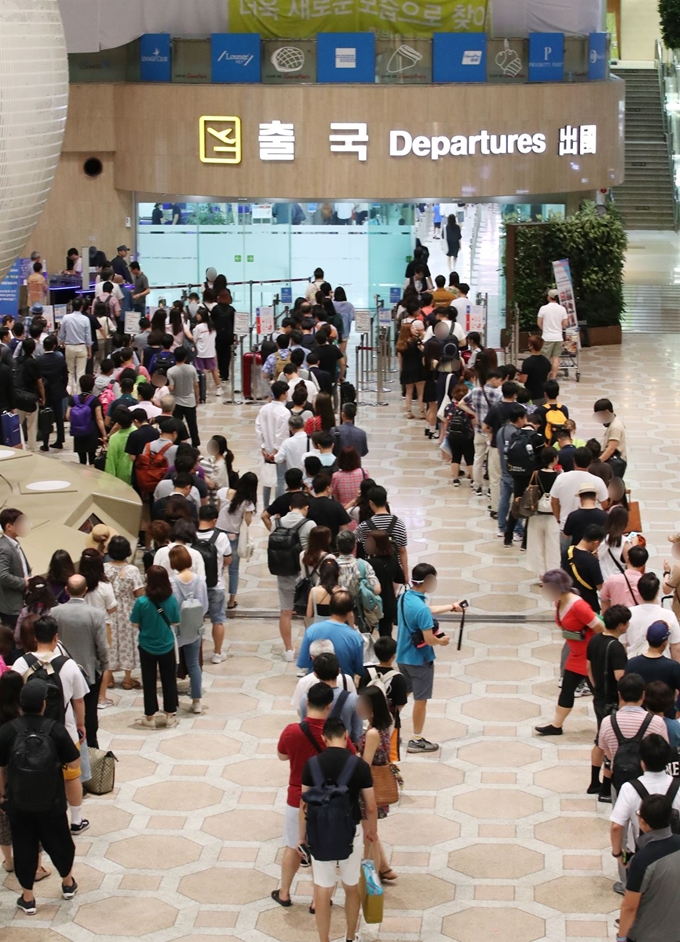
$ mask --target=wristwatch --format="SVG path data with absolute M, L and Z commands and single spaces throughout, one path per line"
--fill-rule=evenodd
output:
M 623 856 L 623 852 L 622 851 L 618 853 L 616 853 L 612 852 L 612 856 L 615 858 L 620 858 Z

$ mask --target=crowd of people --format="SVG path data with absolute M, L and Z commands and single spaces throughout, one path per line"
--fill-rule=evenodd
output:
M 347 349 L 354 311 L 342 288 L 332 289 L 320 268 L 259 355 L 271 396 L 256 415 L 254 431 L 260 453 L 252 470 L 238 473 L 225 435 L 213 435 L 202 448 L 197 407 L 206 397 L 208 373 L 217 396 L 230 371 L 234 313 L 225 277 L 215 274 L 203 292 L 139 320 L 139 332 L 126 336 L 113 273 L 102 269 L 93 306 L 77 300 L 56 333 L 48 330 L 36 300 L 26 340 L 24 324 L 5 323 L 0 333 L 0 389 L 4 411 L 18 410 L 27 447 L 49 450 L 50 425 L 57 425 L 53 449 L 64 449 L 67 423 L 80 463 L 92 463 L 136 488 L 144 506 L 137 547 L 105 525 L 94 526 L 80 560 L 59 549 L 44 574 L 34 575 L 21 543 L 30 523 L 19 508 L 0 511 L 0 788 L 8 800 L 0 825 L 4 869 L 15 870 L 22 889 L 17 905 L 28 915 L 37 912 L 33 884 L 48 875 L 41 848 L 61 875 L 64 900 L 76 894 L 73 838 L 90 826 L 82 814 L 83 784 L 90 777 L 88 747 L 98 748 L 98 715 L 112 706 L 111 689 L 141 690 L 144 711 L 135 724 L 146 731 L 176 728 L 181 711 L 203 713 L 202 649 L 206 623 L 212 627 L 212 664 L 224 662 L 227 613 L 237 609 L 240 571 L 254 553 L 250 530 L 258 515 L 267 531 L 267 567 L 277 586 L 282 659 L 297 665 L 298 681 L 291 701 L 300 719 L 282 730 L 277 754 L 289 767 L 281 881 L 271 898 L 287 909 L 298 868 L 311 865 L 319 942 L 329 942 L 331 899 L 338 872 L 344 887 L 348 942 L 356 938 L 361 860 L 371 856 L 385 886 L 398 878 L 380 839 L 380 824 L 400 795 L 401 711 L 412 700 L 412 729 L 405 754 L 435 754 L 440 746 L 424 737 L 428 702 L 434 696 L 436 651 L 450 643 L 436 616 L 465 611 L 467 601 L 433 602 L 438 573 L 429 561 L 409 566 L 407 523 L 391 510 L 388 488 L 372 458 L 347 373 Z M 397 312 L 396 348 L 407 420 L 418 416 L 452 468 L 452 486 L 469 485 L 470 501 L 485 501 L 503 546 L 524 553 L 564 639 L 559 698 L 551 723 L 536 728 L 537 736 L 560 736 L 577 697 L 592 695 L 597 726 L 587 791 L 612 807 L 612 854 L 620 863 L 621 927 L 646 925 L 649 867 L 677 846 L 666 831 L 678 798 L 680 679 L 680 534 L 671 537 L 673 564 L 664 564 L 663 581 L 647 568 L 649 556 L 626 485 L 626 430 L 610 399 L 598 399 L 592 411 L 604 428 L 603 440 L 582 441 L 560 391 L 555 361 L 560 304 L 551 295 L 540 316 L 544 336 L 532 336 L 522 365 L 500 364 L 478 335 L 461 328 L 470 289 L 455 274 L 430 281 L 427 266 L 414 262 Z M 41 797 L 26 790 L 27 750 L 41 745 L 52 758 Z M 318 824 L 329 783 L 343 790 L 344 826 Z M 129 303 L 143 306 L 145 292 L 138 264 Z M 661 593 L 673 596 L 671 609 L 660 604 Z

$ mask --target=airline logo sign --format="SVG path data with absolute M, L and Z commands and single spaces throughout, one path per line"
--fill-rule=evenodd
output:
M 216 164 L 240 164 L 242 155 L 241 121 L 239 117 L 233 116 L 201 116 L 199 120 L 199 155 L 201 162 Z
M 169 33 L 143 34 L 140 39 L 140 77 L 142 82 L 171 82 L 171 38 Z
M 433 82 L 438 83 L 481 83 L 486 81 L 487 34 L 434 33 L 432 50 L 433 58 Z
M 261 46 L 259 34 L 220 33 L 211 35 L 212 83 L 259 83 L 261 79 Z

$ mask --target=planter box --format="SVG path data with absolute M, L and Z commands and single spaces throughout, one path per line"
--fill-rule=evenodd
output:
M 620 325 L 615 325 L 606 327 L 589 327 L 585 328 L 589 339 L 589 346 L 620 345 L 622 342 L 622 330 Z M 529 338 L 531 334 L 538 333 L 538 328 L 532 331 L 524 330 L 520 331 L 520 351 L 527 351 Z

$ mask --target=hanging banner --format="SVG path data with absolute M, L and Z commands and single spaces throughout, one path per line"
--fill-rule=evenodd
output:
M 573 286 L 570 270 L 570 264 L 568 258 L 552 262 L 556 286 L 559 293 L 559 302 L 566 310 L 569 316 L 569 322 L 564 333 L 565 338 L 563 352 L 568 355 L 575 355 L 580 343 L 580 339 Z
M 234 319 L 234 332 L 237 337 L 242 337 L 248 334 L 250 326 L 250 314 L 246 312 L 235 312 Z
M 441 0 L 437 4 L 421 0 L 358 0 L 251 0 L 229 0 L 229 25 L 234 32 L 256 32 L 271 38 L 313 38 L 320 32 L 372 31 L 406 36 L 430 38 L 433 32 L 483 32 L 486 23 L 487 0 Z
M 19 289 L 22 282 L 21 275 L 21 265 L 22 259 L 17 259 L 11 267 L 2 281 L 0 281 L 0 316 L 10 315 L 16 317 L 18 312 L 19 304 Z
M 267 306 L 256 308 L 256 327 L 258 335 L 272 334 L 275 330 L 274 315 L 274 311 L 273 307 Z

